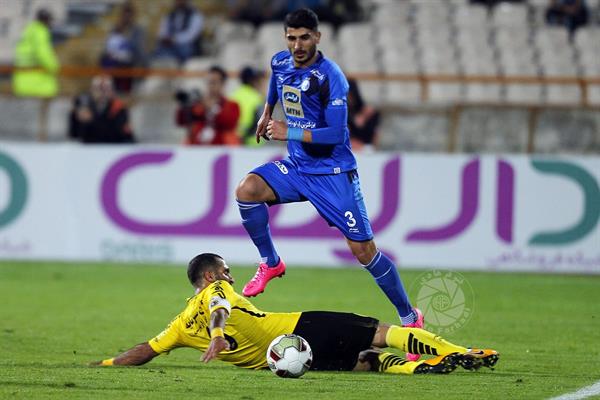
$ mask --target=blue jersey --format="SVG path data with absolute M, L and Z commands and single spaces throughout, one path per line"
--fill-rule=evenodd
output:
M 287 145 L 290 161 L 294 163 L 300 172 L 311 174 L 337 174 L 356 169 L 356 162 L 351 150 L 347 125 L 347 94 L 349 85 L 339 66 L 319 53 L 316 62 L 305 68 L 296 68 L 291 53 L 286 50 L 274 55 L 271 62 L 272 71 L 267 102 L 273 107 L 279 98 L 287 119 L 288 127 L 305 129 L 313 131 L 313 140 L 321 143 L 311 143 L 289 140 Z M 343 111 L 343 121 L 333 130 L 324 130 L 323 134 L 331 137 L 316 141 L 321 129 L 332 126 L 328 121 L 328 116 L 335 112 L 339 114 Z

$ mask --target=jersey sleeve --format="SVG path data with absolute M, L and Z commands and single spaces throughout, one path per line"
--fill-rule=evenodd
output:
M 327 126 L 322 128 L 312 129 L 312 143 L 319 144 L 339 144 L 344 142 L 347 123 L 347 94 L 349 85 L 345 77 L 339 68 L 331 68 L 328 74 L 326 80 L 321 87 L 320 97 L 324 108 L 324 115 Z
M 154 351 L 160 354 L 168 352 L 182 345 L 180 341 L 179 324 L 179 317 L 177 317 L 160 333 L 155 337 L 148 341 L 148 343 Z
M 209 293 L 209 314 L 218 309 L 225 309 L 229 313 L 231 313 L 231 307 L 237 303 L 238 296 L 235 292 L 232 286 L 226 281 L 221 280 L 213 283 L 208 287 Z
M 272 69 L 269 84 L 267 99 L 268 104 L 272 106 L 274 106 L 276 103 L 278 99 L 278 95 L 277 88 L 276 79 L 274 71 Z

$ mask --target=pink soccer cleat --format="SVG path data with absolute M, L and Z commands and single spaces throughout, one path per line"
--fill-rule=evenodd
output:
M 419 309 L 415 307 L 413 310 L 417 317 L 417 320 L 413 323 L 405 325 L 404 324 L 405 327 L 420 328 L 422 329 L 424 325 L 424 317 L 422 313 Z M 420 354 L 406 353 L 406 359 L 409 361 L 418 361 L 421 355 Z
M 281 258 L 279 262 L 275 267 L 270 267 L 265 263 L 260 263 L 257 271 L 253 278 L 245 285 L 242 292 L 245 297 L 253 297 L 263 292 L 268 282 L 275 277 L 282 277 L 285 273 L 285 264 Z

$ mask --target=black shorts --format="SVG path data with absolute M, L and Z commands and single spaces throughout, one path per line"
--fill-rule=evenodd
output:
M 312 311 L 302 313 L 293 333 L 302 337 L 308 341 L 313 353 L 313 358 L 311 370 L 326 370 L 349 371 L 356 365 L 359 353 L 364 350 L 370 348 L 379 323 L 377 319 L 350 313 L 318 311 Z

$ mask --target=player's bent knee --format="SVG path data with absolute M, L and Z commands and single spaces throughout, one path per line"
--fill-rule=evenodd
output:
M 238 185 L 236 189 L 236 199 L 240 201 L 251 202 L 261 202 L 273 200 L 274 196 L 271 190 L 261 177 L 254 174 L 247 174 Z

